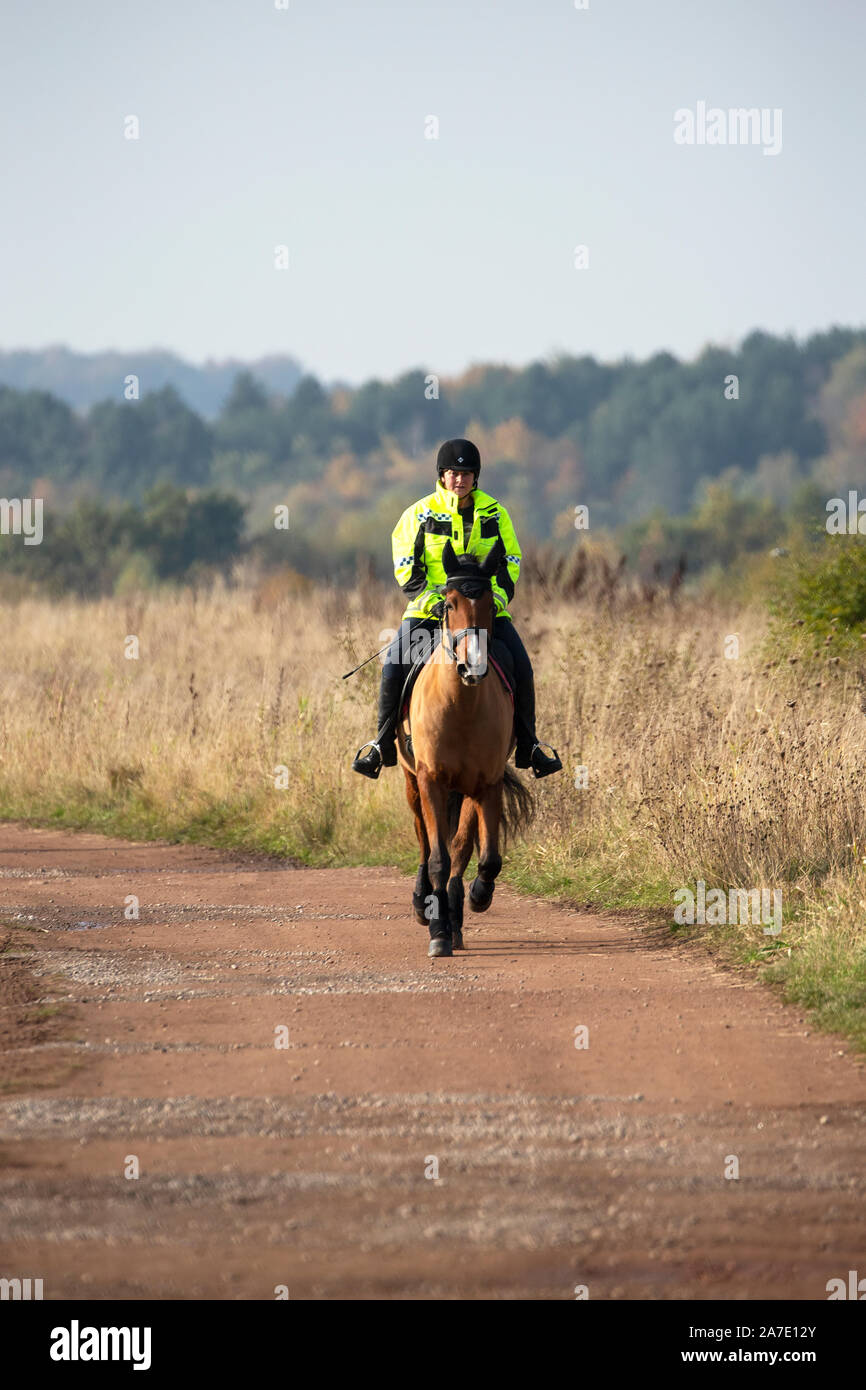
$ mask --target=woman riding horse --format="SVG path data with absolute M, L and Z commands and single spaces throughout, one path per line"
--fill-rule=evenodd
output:
M 400 630 L 388 650 L 381 680 L 376 738 L 362 746 L 351 765 L 355 771 L 375 780 L 383 767 L 397 764 L 395 732 L 400 696 L 407 675 L 418 655 L 432 653 L 433 635 L 438 629 L 436 610 L 441 601 L 446 576 L 441 554 L 449 539 L 456 555 L 470 553 L 482 560 L 501 536 L 505 550 L 492 584 L 495 606 L 493 638 L 503 643 L 512 659 L 515 683 L 516 767 L 532 769 L 537 779 L 562 769 L 555 749 L 537 739 L 535 728 L 535 690 L 531 662 L 508 611 L 519 572 L 521 553 L 510 517 L 503 506 L 476 486 L 482 462 L 477 447 L 467 439 L 446 440 L 438 452 L 436 490 L 405 510 L 391 537 L 396 580 L 410 600 L 402 618 Z

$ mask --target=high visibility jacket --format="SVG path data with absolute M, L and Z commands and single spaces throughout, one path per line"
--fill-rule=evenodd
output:
M 456 554 L 471 553 L 481 561 L 501 536 L 505 547 L 505 554 L 492 581 L 496 616 L 510 617 L 508 609 L 520 571 L 521 550 L 507 510 L 491 496 L 476 488 L 471 495 L 474 505 L 472 528 L 465 548 L 463 525 L 457 495 L 450 492 L 439 481 L 434 492 L 421 499 L 403 513 L 392 534 L 392 549 L 395 577 L 410 601 L 402 617 L 429 617 L 442 596 L 446 575 L 441 556 L 448 538 Z

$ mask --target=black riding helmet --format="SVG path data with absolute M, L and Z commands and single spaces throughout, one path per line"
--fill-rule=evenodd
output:
M 439 450 L 437 458 L 437 473 L 440 480 L 444 471 L 451 468 L 456 469 L 470 469 L 474 474 L 476 487 L 481 467 L 480 453 L 476 445 L 468 440 L 459 438 L 446 441 Z

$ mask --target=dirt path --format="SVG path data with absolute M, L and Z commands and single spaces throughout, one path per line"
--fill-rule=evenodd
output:
M 519 898 L 501 888 L 488 915 L 468 920 L 466 955 L 428 962 L 424 930 L 409 920 L 410 882 L 388 870 L 297 871 L 187 847 L 152 846 L 0 826 L 0 1029 L 0 1276 L 43 1277 L 45 1298 L 273 1298 L 277 1284 L 300 1297 L 573 1297 L 576 1284 L 599 1298 L 824 1298 L 828 1279 L 866 1268 L 866 1073 L 842 1041 L 810 1034 L 800 1014 L 700 954 L 618 922 Z M 138 921 L 123 918 L 131 894 L 141 903 Z M 574 1047 L 579 1026 L 589 1029 L 589 1047 Z M 123 1175 L 135 1155 L 141 1176 Z

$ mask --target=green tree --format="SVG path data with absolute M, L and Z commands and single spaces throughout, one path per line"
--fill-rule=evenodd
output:
M 85 435 L 81 422 L 65 403 L 42 391 L 16 391 L 0 385 L 0 495 L 20 496 L 28 493 L 34 479 L 47 476 L 57 481 L 74 480 L 85 465 Z

